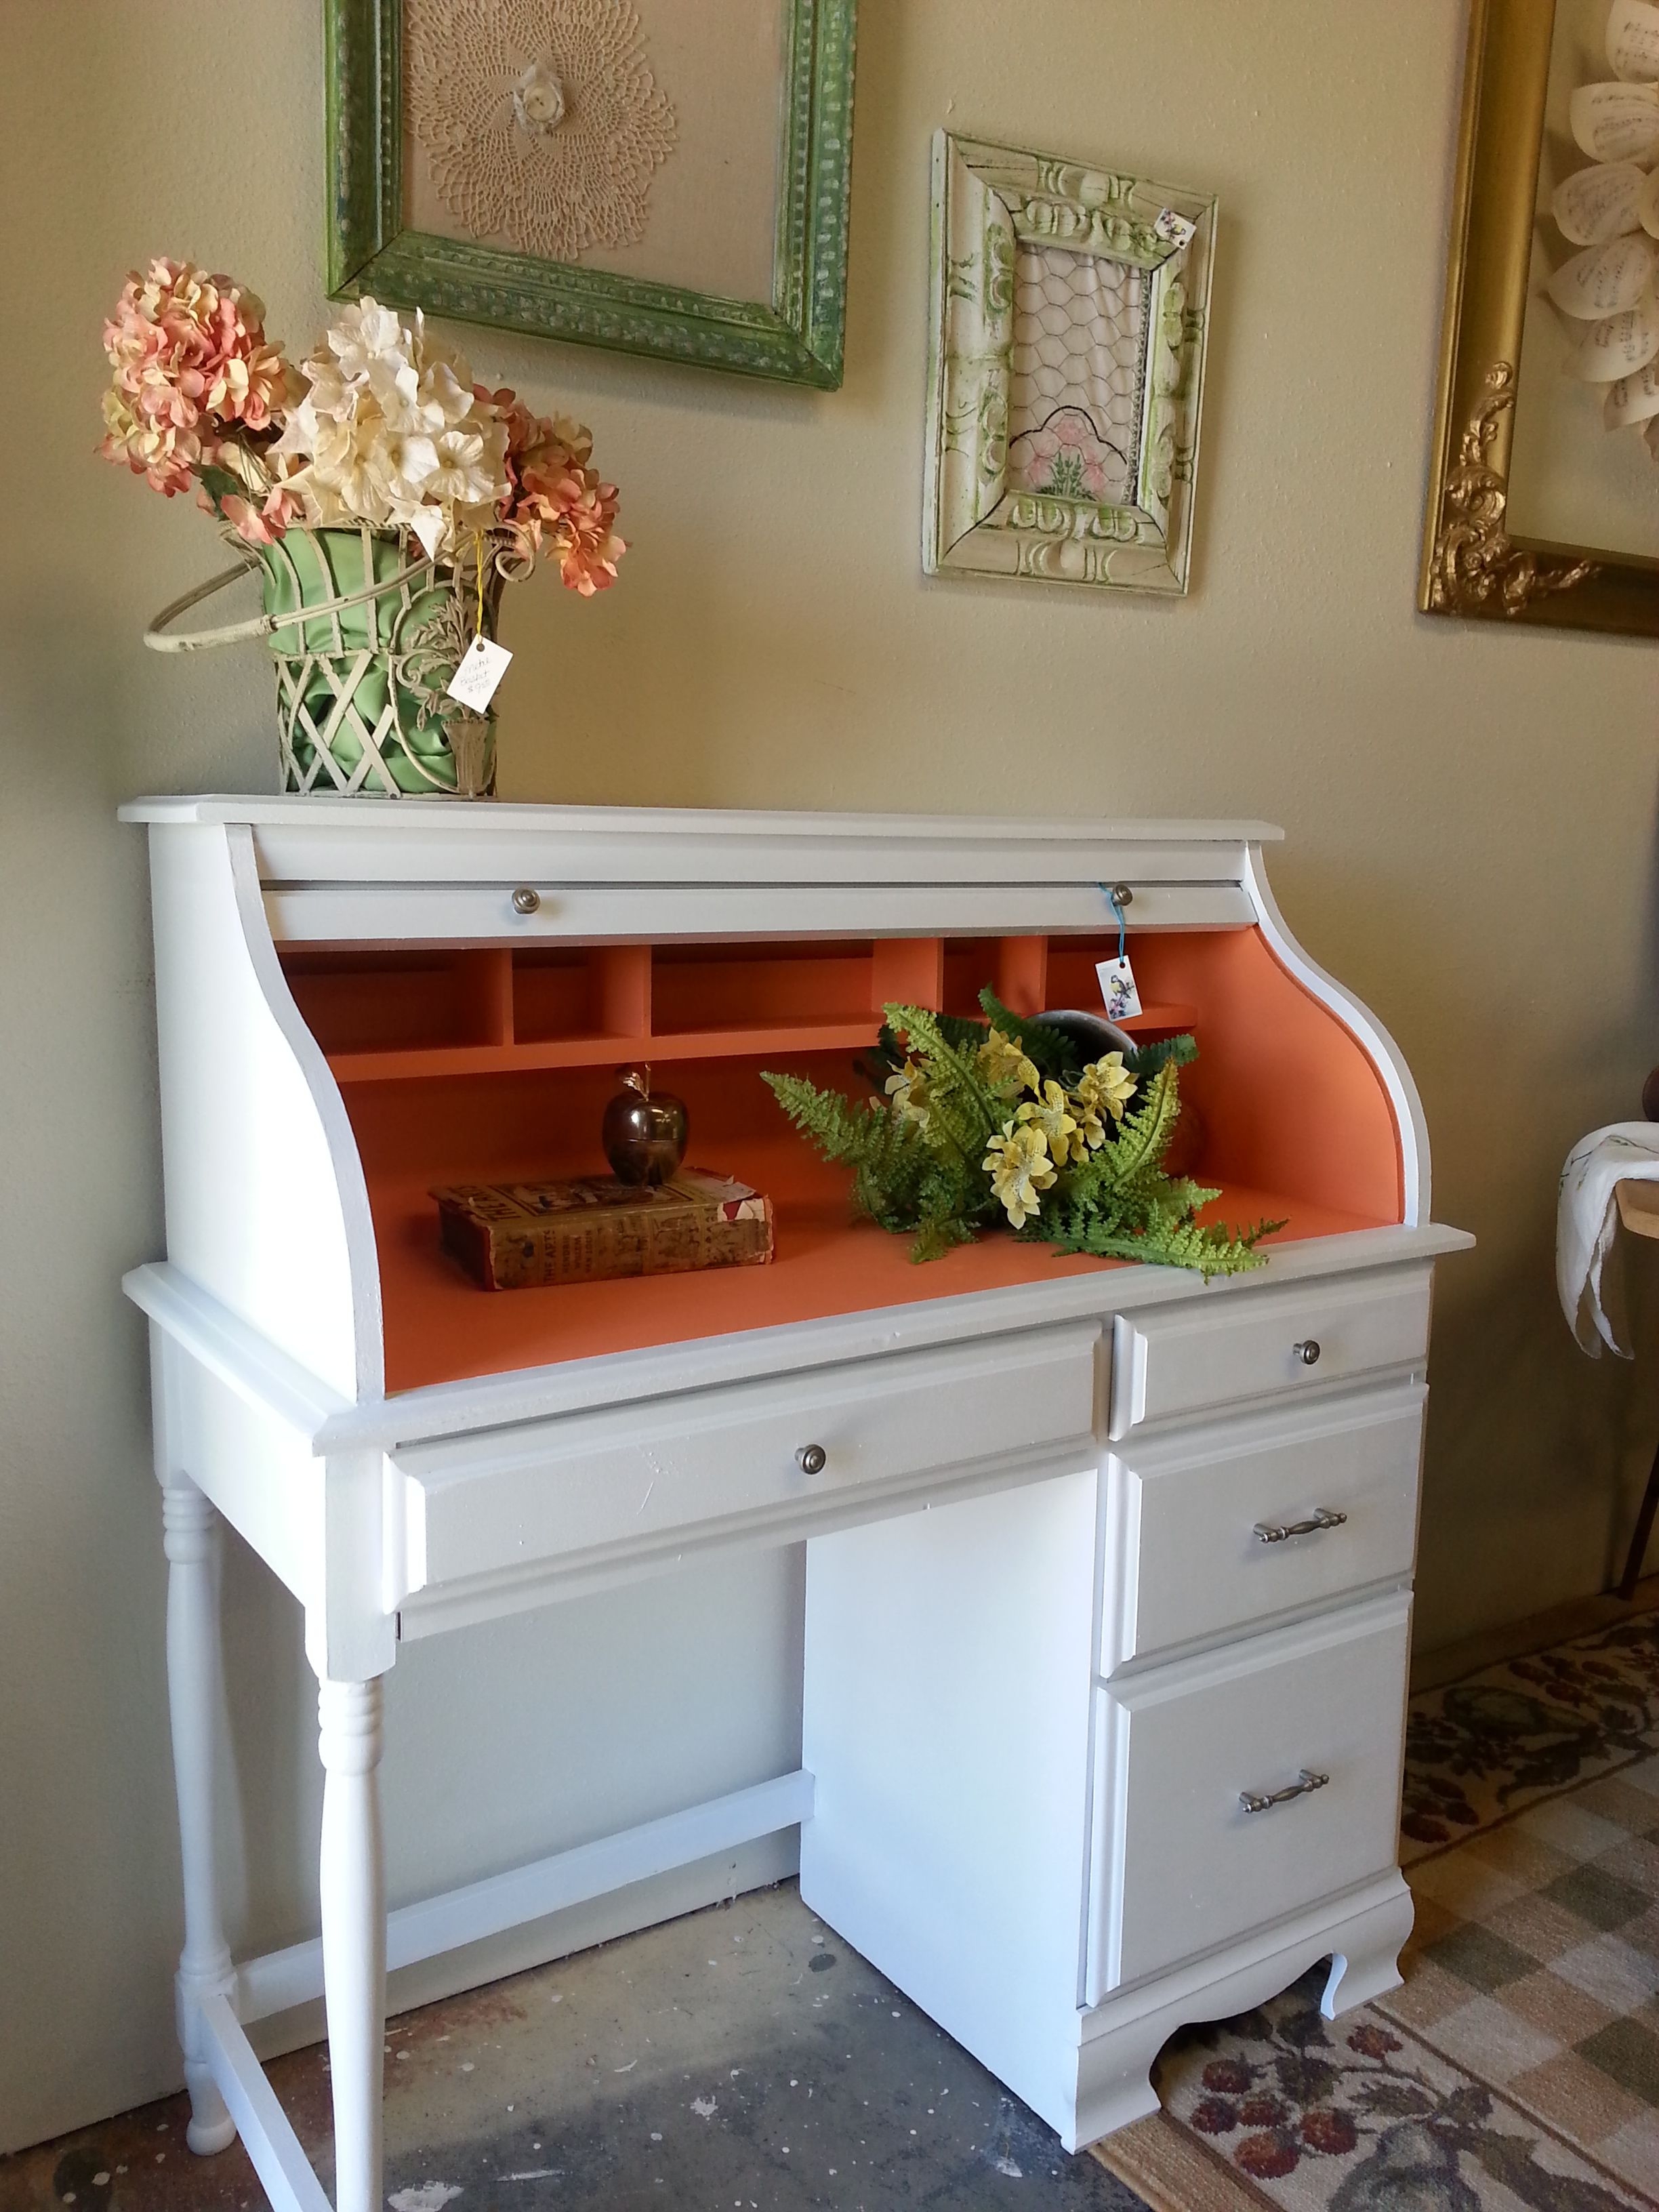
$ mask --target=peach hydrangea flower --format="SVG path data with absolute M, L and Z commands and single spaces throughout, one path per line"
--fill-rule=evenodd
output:
M 627 545 L 614 530 L 618 496 L 616 486 L 604 483 L 590 466 L 592 436 L 585 427 L 561 417 L 541 418 L 526 408 L 509 387 L 493 392 L 477 386 L 475 398 L 495 407 L 507 425 L 509 491 L 502 518 L 517 539 L 520 559 L 527 568 L 543 550 L 558 560 L 563 584 L 588 597 L 616 580 L 617 562 Z
M 100 449 L 112 461 L 124 461 L 169 497 L 187 487 L 193 474 L 214 461 L 222 436 L 234 426 L 258 436 L 270 429 L 289 396 L 291 373 L 279 347 L 264 337 L 263 302 L 224 276 L 210 276 L 192 264 L 157 257 L 144 275 L 131 274 L 102 336 L 114 379 L 103 404 L 107 434 Z

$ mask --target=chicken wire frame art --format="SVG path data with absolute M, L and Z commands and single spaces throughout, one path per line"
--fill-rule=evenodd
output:
M 1001 576 L 1176 594 L 1187 592 L 1217 203 L 1213 197 L 1076 161 L 979 143 L 940 131 L 933 143 L 932 282 L 922 560 L 927 574 Z
M 775 0 L 780 58 L 775 125 L 766 117 L 769 209 L 752 243 L 760 298 L 738 296 L 413 226 L 408 214 L 411 0 L 325 0 L 328 203 L 327 277 L 331 298 L 368 293 L 383 301 L 493 326 L 831 390 L 842 382 L 847 240 L 857 0 Z M 532 17 L 548 44 L 504 89 L 525 146 L 575 124 L 581 107 L 560 82 L 556 43 L 577 16 L 606 44 L 634 99 L 635 199 L 673 190 L 673 137 L 687 120 L 653 82 L 632 0 L 479 0 L 471 11 L 488 34 L 520 34 Z M 466 126 L 448 117 L 435 125 L 450 153 L 465 149 Z M 588 176 L 617 174 L 608 140 Z M 453 0 L 423 0 L 424 14 L 442 18 Z

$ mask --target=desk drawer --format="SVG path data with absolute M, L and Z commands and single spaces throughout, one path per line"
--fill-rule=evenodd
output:
M 876 1357 L 858 1363 L 559 1418 L 449 1442 L 405 1448 L 392 1457 L 405 1482 L 408 1585 L 411 1590 L 616 1565 L 663 1564 L 741 1538 L 787 1540 L 948 1492 L 950 1474 L 1006 1465 L 1011 1478 L 1093 1464 L 1097 1325 L 1083 1323 L 945 1348 Z
M 1414 1557 L 1425 1386 L 1406 1382 L 1145 1439 L 1132 1437 L 1108 1464 L 1110 1499 L 1101 1673 L 1328 1601 L 1370 1584 L 1409 1578 Z
M 1376 1370 L 1420 1361 L 1427 1352 L 1431 1273 L 1421 1267 L 1382 1277 L 1341 1278 L 1275 1291 L 1243 1287 L 1116 1320 L 1111 1435 L 1121 1438 L 1139 1425 L 1211 1412 L 1238 1402 L 1310 1391 Z
M 1222 1662 L 1185 1662 L 1097 1692 L 1097 1771 L 1087 2000 L 1225 1943 L 1395 1864 L 1407 1656 L 1408 1601 L 1395 1595 L 1255 1644 L 1243 1664 L 1235 1649 Z M 1328 1777 L 1324 1786 L 1255 1813 L 1244 1810 L 1241 1794 L 1278 1792 L 1306 1773 Z

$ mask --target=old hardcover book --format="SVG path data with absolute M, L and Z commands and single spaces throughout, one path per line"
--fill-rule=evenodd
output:
M 769 1199 L 740 1182 L 703 1170 L 681 1167 L 671 1180 L 653 1189 L 605 1177 L 498 1185 L 477 1184 L 435 1189 L 443 1245 L 483 1288 L 501 1290 L 762 1263 L 773 1257 L 773 1220 Z

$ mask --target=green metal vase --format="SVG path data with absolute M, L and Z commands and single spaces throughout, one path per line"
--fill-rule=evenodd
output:
M 480 608 L 476 573 L 422 559 L 416 547 L 368 528 L 294 528 L 258 552 L 265 615 L 274 619 L 268 641 L 276 665 L 283 789 L 347 795 L 489 797 L 495 787 L 495 718 L 472 712 L 447 696 L 447 688 L 476 629 L 494 639 L 501 590 L 501 578 L 489 563 Z

